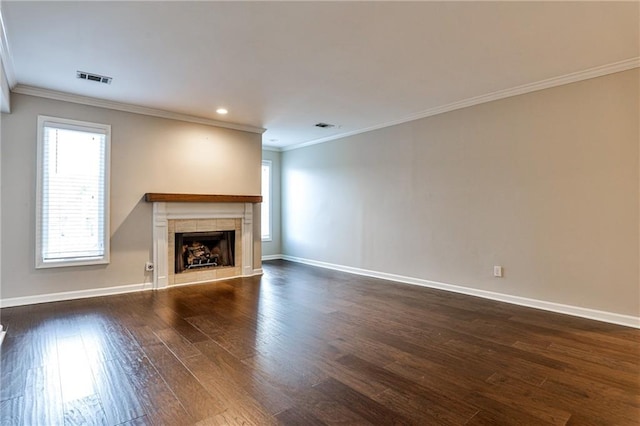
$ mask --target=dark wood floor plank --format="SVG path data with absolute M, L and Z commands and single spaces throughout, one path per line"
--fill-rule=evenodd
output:
M 108 424 L 120 424 L 137 418 L 142 416 L 146 413 L 138 399 L 136 388 L 130 381 L 127 375 L 120 365 L 115 359 L 111 361 L 97 363 L 92 366 L 93 374 L 96 385 L 97 391 L 106 414 Z
M 104 410 L 100 402 L 98 395 L 92 394 L 63 402 L 64 414 L 64 424 L 72 426 L 81 425 L 108 425 L 108 424 Z
M 500 351 L 503 347 L 497 346 L 493 348 L 488 348 L 484 346 L 479 346 L 473 343 L 456 339 L 453 339 L 444 343 L 444 346 L 472 358 L 464 375 L 467 376 L 473 376 L 475 370 L 476 363 L 480 363 L 486 368 L 495 372 L 499 371 L 505 374 L 510 375 L 535 386 L 539 386 L 547 380 L 550 372 L 558 371 L 521 358 L 511 356 L 507 357 L 503 356 Z M 486 375 L 484 379 L 489 378 Z
M 195 345 L 207 359 L 208 363 L 208 375 L 217 375 L 223 378 L 228 387 L 235 390 L 240 388 L 250 395 L 266 409 L 271 414 L 275 414 L 292 407 L 293 403 L 281 390 L 270 383 L 264 376 L 254 369 L 250 368 L 212 340 L 207 342 L 200 342 Z
M 105 425 L 109 424 L 98 391 L 93 375 L 90 362 L 85 349 L 84 343 L 80 334 L 76 334 L 57 338 L 58 357 L 59 361 L 60 386 L 65 424 L 77 425 L 82 424 L 96 424 Z
M 486 381 L 494 386 L 483 387 L 478 392 L 490 398 L 525 411 L 531 415 L 551 424 L 564 425 L 570 417 L 572 413 L 560 408 L 562 404 L 557 400 L 549 398 L 547 393 L 538 387 L 510 378 L 499 373 L 496 373 Z
M 213 416 L 225 410 L 206 390 L 199 382 L 162 342 L 158 338 L 147 326 L 132 329 L 133 334 L 139 341 L 144 351 L 157 370 L 185 409 L 194 420 L 199 421 Z
M 594 422 L 623 424 L 632 424 L 640 419 L 640 402 L 637 397 L 627 394 L 620 398 L 610 395 L 605 387 L 604 392 L 599 392 L 597 386 L 592 388 L 586 387 L 578 388 L 568 380 L 561 382 L 555 379 L 548 379 L 540 388 L 548 393 L 546 398 L 550 405 L 559 404 L 564 408 L 572 412 L 574 422 L 578 413 L 583 417 L 588 415 Z
M 292 408 L 278 414 L 276 417 L 279 422 L 283 425 L 294 426 L 321 426 L 325 424 L 310 413 L 302 409 L 296 408 Z
M 28 339 L 23 335 L 6 334 L 0 349 L 1 358 L 0 363 L 0 401 L 4 401 L 18 398 L 24 395 L 27 371 L 32 367 L 25 362 L 23 351 L 25 347 L 25 343 Z
M 407 425 L 412 423 L 407 418 L 393 411 L 381 404 L 356 391 L 352 388 L 332 378 L 330 378 L 314 386 L 315 389 L 336 400 L 341 402 L 352 411 L 373 424 L 396 425 Z
M 196 424 L 196 426 L 269 426 L 278 424 L 275 418 L 262 419 L 261 422 L 257 423 L 248 416 L 246 411 L 241 407 L 237 408 L 232 406 L 223 412 L 212 417 L 201 421 Z
M 139 363 L 133 375 L 128 375 L 133 378 L 139 401 L 146 413 L 145 420 L 154 425 L 167 425 L 192 424 L 196 422 L 186 410 L 161 376 L 152 365 L 149 359 L 145 357 Z
M 185 359 L 185 365 L 189 370 L 198 380 L 222 409 L 212 417 L 218 418 L 221 413 L 223 418 L 228 416 L 232 413 L 242 413 L 242 418 L 254 424 L 267 424 L 273 422 L 273 418 L 267 409 L 263 406 L 243 389 L 239 384 L 221 374 L 209 360 L 201 354 Z M 226 414 L 222 414 L 229 409 L 232 410 Z
M 24 413 L 23 417 L 25 425 L 58 425 L 64 423 L 64 414 L 62 408 L 62 399 L 59 370 L 57 365 L 49 365 L 47 366 L 41 366 L 29 369 L 27 373 L 24 397 Z
M 188 339 L 178 333 L 175 329 L 166 329 L 155 331 L 155 333 L 159 338 L 174 354 L 179 360 L 200 354 L 200 351 L 194 346 L 191 343 Z
M 561 352 L 551 350 L 548 348 L 541 348 L 533 344 L 525 342 L 517 342 L 513 345 L 520 350 L 537 355 L 546 357 L 547 359 L 556 360 L 565 364 L 563 370 L 574 372 L 579 375 L 586 371 L 589 371 L 589 376 L 597 380 L 615 387 L 632 388 L 638 384 L 638 375 L 614 369 L 607 366 L 581 360 Z
M 420 412 L 440 422 L 450 424 L 463 424 L 473 416 L 478 410 L 461 399 L 453 398 L 449 395 L 420 385 L 417 381 L 411 380 L 379 367 L 352 355 L 347 355 L 337 360 L 352 371 L 356 371 L 366 377 L 389 388 L 375 399 L 378 400 L 393 401 L 394 403 L 407 404 L 406 407 L 412 407 L 420 410 Z M 451 412 L 450 408 L 455 405 L 457 410 Z
M 163 321 L 171 326 L 179 334 L 192 343 L 208 340 L 207 336 L 194 327 L 187 321 L 184 319 L 194 315 L 191 310 L 184 313 L 179 313 L 181 310 L 176 311 L 167 307 L 153 309 L 154 311 Z
M 2 424 L 209 425 L 418 424 L 637 425 L 640 418 L 640 330 L 451 293 L 281 261 L 264 262 L 265 275 L 162 290 L 0 309 L 8 333 L 0 349 L 0 419 Z
M 295 407 L 304 411 L 310 414 L 323 423 L 328 424 L 368 425 L 373 424 L 346 406 L 343 401 L 339 401 L 338 399 L 321 392 L 315 388 L 315 386 L 289 396 L 296 402 Z
M 1 400 L 0 403 L 0 425 L 5 426 L 12 426 L 26 424 L 23 420 L 24 409 L 24 405 L 23 396 Z
M 145 416 L 142 416 L 135 419 L 130 420 L 119 425 L 117 426 L 147 426 L 153 423 Z

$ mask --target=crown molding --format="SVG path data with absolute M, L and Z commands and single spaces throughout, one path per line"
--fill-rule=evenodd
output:
M 288 151 L 302 148 L 371 131 L 420 119 L 480 104 L 542 90 L 568 84 L 628 70 L 640 67 L 640 56 L 629 59 L 568 74 L 493 92 L 436 107 L 399 119 L 386 122 L 365 128 L 305 142 L 282 147 L 280 151 Z
M 262 148 L 262 150 L 267 151 L 278 152 L 282 152 L 282 148 L 275 146 L 267 145 L 263 145 Z
M 80 104 L 126 112 L 156 117 L 176 120 L 219 127 L 224 128 L 262 134 L 267 130 L 263 128 L 242 124 L 226 122 L 174 112 L 130 104 L 89 97 L 24 85 L 18 85 L 11 90 L 15 93 Z

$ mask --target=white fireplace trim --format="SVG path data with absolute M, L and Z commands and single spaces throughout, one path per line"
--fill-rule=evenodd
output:
M 242 219 L 242 245 L 241 276 L 254 276 L 253 263 L 253 205 L 249 203 L 228 203 L 204 202 L 200 203 L 188 202 L 153 202 L 153 260 L 154 264 L 153 283 L 153 289 L 161 289 L 169 287 L 168 242 L 168 221 L 183 219 Z

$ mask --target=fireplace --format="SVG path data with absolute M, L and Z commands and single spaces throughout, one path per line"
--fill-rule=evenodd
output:
M 159 289 L 174 285 L 181 285 L 210 282 L 222 279 L 260 274 L 261 270 L 253 270 L 253 203 L 232 201 L 228 202 L 168 202 L 149 200 L 153 202 L 154 258 L 155 268 L 153 278 L 153 288 Z
M 235 230 L 224 230 L 226 231 L 196 232 L 175 233 L 175 250 L 174 254 L 175 260 L 174 270 L 175 274 L 210 268 L 216 268 L 231 267 L 235 266 Z

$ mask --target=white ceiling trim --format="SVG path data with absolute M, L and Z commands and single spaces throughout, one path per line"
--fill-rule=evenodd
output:
M 379 129 L 416 120 L 476 105 L 506 98 L 594 78 L 640 67 L 640 56 L 629 59 L 568 74 L 518 86 L 509 89 L 505 89 L 432 108 L 410 116 L 353 131 L 279 148 L 280 151 L 289 151 L 355 135 Z M 263 150 L 268 148 L 264 145 Z
M 63 101 L 86 105 L 133 113 L 200 124 L 261 134 L 267 130 L 259 127 L 235 123 L 226 122 L 174 112 L 119 102 L 77 95 L 35 87 L 23 85 L 17 85 L 11 92 L 21 94 Z

